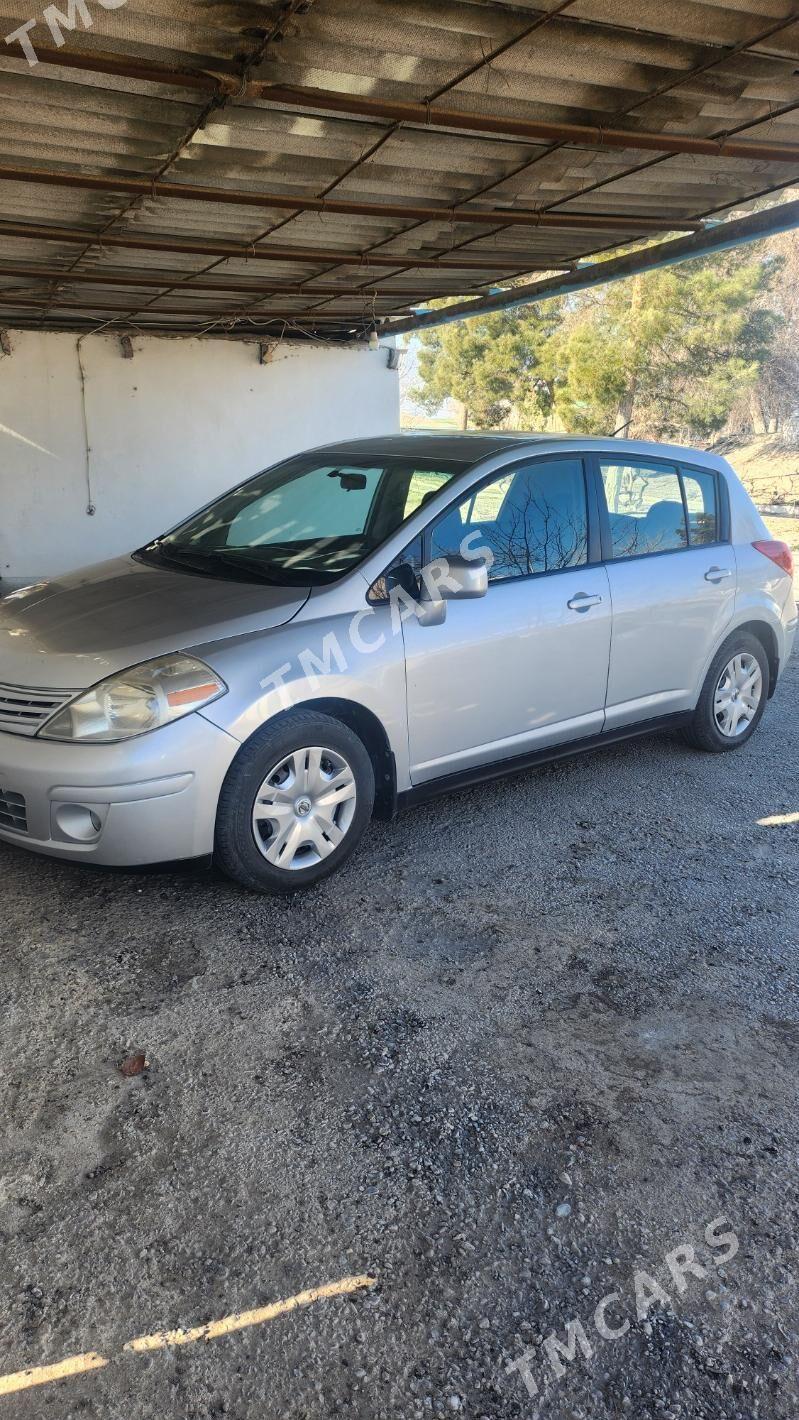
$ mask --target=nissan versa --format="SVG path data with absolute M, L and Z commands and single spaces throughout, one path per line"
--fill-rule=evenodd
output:
M 536 436 L 419 434 L 338 444 L 295 457 L 248 480 L 136 552 L 74 574 L 18 590 L 0 602 L 0 838 L 45 854 L 104 865 L 132 865 L 213 856 L 228 874 L 253 890 L 290 891 L 313 883 L 344 863 L 371 819 L 429 794 L 641 732 L 679 725 L 691 746 L 716 753 L 738 749 L 753 735 L 791 650 L 797 623 L 790 550 L 772 538 L 729 464 L 713 454 L 629 441 Z

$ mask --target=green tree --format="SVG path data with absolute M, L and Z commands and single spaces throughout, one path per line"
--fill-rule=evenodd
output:
M 467 406 L 475 424 L 492 427 L 513 416 L 519 425 L 538 428 L 551 415 L 559 426 L 574 432 L 611 434 L 623 427 L 627 433 L 653 437 L 706 437 L 722 427 L 741 392 L 754 388 L 777 332 L 780 320 L 764 303 L 774 267 L 742 250 L 644 274 L 574 297 L 480 317 L 437 329 L 424 336 L 418 365 L 423 384 L 419 401 L 435 409 L 449 394 Z
M 555 408 L 563 424 L 576 431 L 612 433 L 622 425 L 635 433 L 657 437 L 706 437 L 722 427 L 740 391 L 753 387 L 776 334 L 777 316 L 758 302 L 771 276 L 767 266 L 741 251 L 636 276 L 600 291 L 571 326 L 555 333 L 544 355 L 544 365 L 555 392 Z
M 799 422 L 796 417 L 799 410 L 799 233 L 789 232 L 769 239 L 766 260 L 772 268 L 771 288 L 761 298 L 761 304 L 775 307 L 780 317 L 780 323 L 755 388 L 746 392 L 736 404 L 737 425 L 741 428 L 750 428 L 754 434 L 779 433 L 789 426 L 788 442 L 795 448 L 799 439 Z
M 549 302 L 452 323 L 429 331 L 422 336 L 418 358 L 418 368 L 422 384 L 412 395 L 422 407 L 434 412 L 447 398 L 454 398 L 464 406 L 465 416 L 479 427 L 495 427 L 503 422 L 512 411 L 522 408 L 538 423 L 553 402 L 551 392 L 543 379 L 540 364 L 541 355 L 558 322 L 559 302 Z

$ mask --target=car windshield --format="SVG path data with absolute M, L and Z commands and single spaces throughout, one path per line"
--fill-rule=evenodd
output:
M 322 585 L 336 580 L 361 562 L 397 530 L 408 517 L 464 469 L 465 465 L 402 457 L 357 458 L 351 461 L 319 463 L 318 457 L 300 456 L 266 471 L 229 492 L 177 528 L 141 549 L 138 556 L 222 577 L 263 580 L 282 585 Z

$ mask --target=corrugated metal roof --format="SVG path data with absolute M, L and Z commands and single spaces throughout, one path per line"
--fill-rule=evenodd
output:
M 0 50 L 0 247 L 0 321 L 8 325 L 89 330 L 101 326 L 174 332 L 349 339 L 436 296 L 479 294 L 511 277 L 559 267 L 641 237 L 658 225 L 677 228 L 799 179 L 799 148 L 782 160 L 714 153 L 667 153 L 635 147 L 636 135 L 724 137 L 799 145 L 799 12 L 785 0 L 538 0 L 460 0 L 432 5 L 410 0 L 221 0 L 129 0 L 109 10 L 98 0 L 65 0 L 59 49 L 41 11 L 20 12 L 20 0 L 0 0 L 0 36 L 36 20 L 25 34 L 42 60 L 30 68 L 17 38 Z M 519 122 L 630 130 L 630 148 L 567 138 L 530 139 L 501 129 Z M 422 104 L 429 121 L 376 117 L 368 104 Z M 265 86 L 327 92 L 352 110 L 341 111 L 322 95 L 272 101 Z M 430 115 L 442 109 L 467 115 L 476 130 L 433 127 Z M 322 197 L 355 210 L 293 210 Z M 555 224 L 576 213 L 591 220 L 574 229 Z M 205 191 L 187 199 L 174 189 L 188 186 Z M 75 185 L 91 177 L 106 185 L 90 189 Z

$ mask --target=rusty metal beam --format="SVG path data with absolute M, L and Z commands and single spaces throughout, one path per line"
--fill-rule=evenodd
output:
M 386 323 L 380 328 L 383 334 L 401 334 L 571 294 L 693 258 L 703 256 L 799 227 L 799 200 L 783 204 L 708 228 L 700 232 L 617 257 L 588 264 L 567 275 L 515 288 L 505 292 L 447 306 L 403 320 Z
M 19 222 L 0 222 L 0 238 L 4 236 L 69 244 L 95 243 L 99 246 L 194 255 L 210 255 L 225 259 L 259 260 L 318 265 L 322 263 L 339 266 L 396 268 L 401 265 L 411 270 L 472 270 L 488 273 L 572 269 L 575 263 L 569 261 L 529 262 L 521 255 L 500 254 L 496 258 L 474 257 L 453 260 L 446 257 L 422 257 L 410 252 L 384 255 L 355 251 L 349 252 L 334 248 L 318 248 L 276 245 L 261 247 L 246 243 L 189 241 L 167 235 L 143 236 L 139 234 L 93 233 L 89 230 L 50 226 Z
M 223 98 L 265 102 L 283 108 L 342 114 L 374 121 L 519 139 L 524 141 L 619 149 L 630 149 L 758 161 L 799 163 L 799 143 L 716 138 L 587 124 L 555 123 L 435 106 L 430 102 L 396 101 L 343 92 L 249 80 L 243 83 L 240 75 L 223 71 L 176 68 L 157 62 L 106 54 L 37 48 L 39 61 L 83 71 L 131 78 L 218 95 Z M 498 54 L 520 41 L 518 36 L 496 50 Z M 531 24 L 522 34 L 523 39 L 537 27 Z M 479 69 L 485 61 L 479 61 L 472 69 Z
M 701 223 L 681 218 L 665 219 L 614 213 L 545 213 L 496 208 L 489 211 L 460 206 L 425 206 L 417 204 L 370 203 L 347 199 L 303 197 L 282 193 L 252 192 L 180 183 L 166 183 L 156 179 L 127 178 L 121 175 L 108 176 L 34 168 L 0 167 L 0 181 L 28 182 L 41 185 L 102 192 L 124 192 L 143 196 L 228 205 L 320 212 L 333 215 L 356 215 L 382 219 L 400 219 L 462 223 L 495 226 L 500 219 L 505 226 L 543 227 L 581 231 L 662 232 L 700 229 Z
M 68 268 L 0 263 L 0 280 L 6 277 L 23 277 L 43 281 L 54 280 L 103 286 L 168 288 L 184 285 L 188 293 L 218 292 L 245 293 L 259 299 L 275 295 L 330 296 L 361 296 L 367 299 L 378 286 L 338 286 L 334 284 L 313 283 L 313 277 L 305 284 L 278 283 L 263 285 L 253 281 L 205 279 L 201 282 L 193 280 L 193 273 L 174 270 L 157 273 L 118 269 L 111 271 L 100 268 L 76 272 Z M 435 299 L 454 293 L 443 290 L 420 292 L 419 287 L 393 286 L 384 284 L 378 298 L 390 299 L 407 297 L 415 301 Z
M 10 310 L 16 307 L 58 309 L 128 315 L 132 312 L 130 303 L 118 305 L 95 300 L 73 301 L 59 297 L 55 299 L 18 294 L 11 290 L 0 290 L 0 305 Z M 363 310 L 340 312 L 326 312 L 310 317 L 307 312 L 278 309 L 256 312 L 252 319 L 263 323 L 278 320 L 303 321 L 307 323 L 333 323 L 340 326 L 363 324 L 370 327 L 375 323 L 371 312 L 365 314 Z M 159 306 L 150 308 L 141 314 L 157 316 L 183 316 L 200 325 L 205 321 L 223 321 L 229 318 L 242 319 L 240 312 L 182 306 Z
M 246 92 L 241 76 L 233 67 L 210 70 L 175 67 L 156 61 L 102 51 L 82 51 L 70 48 L 54 48 L 37 44 L 35 50 L 37 61 L 51 66 L 113 77 L 129 78 L 207 94 L 224 93 L 232 97 L 241 91 Z M 6 57 L 22 57 L 13 53 Z
M 409 126 L 464 131 L 468 133 L 519 138 L 529 142 L 557 143 L 569 146 L 640 150 L 758 161 L 799 163 L 799 143 L 716 138 L 584 124 L 541 122 L 453 109 L 429 108 L 424 104 L 383 100 L 322 90 L 260 85 L 252 97 L 281 106 L 321 112 L 343 112 L 377 120 L 390 120 Z

